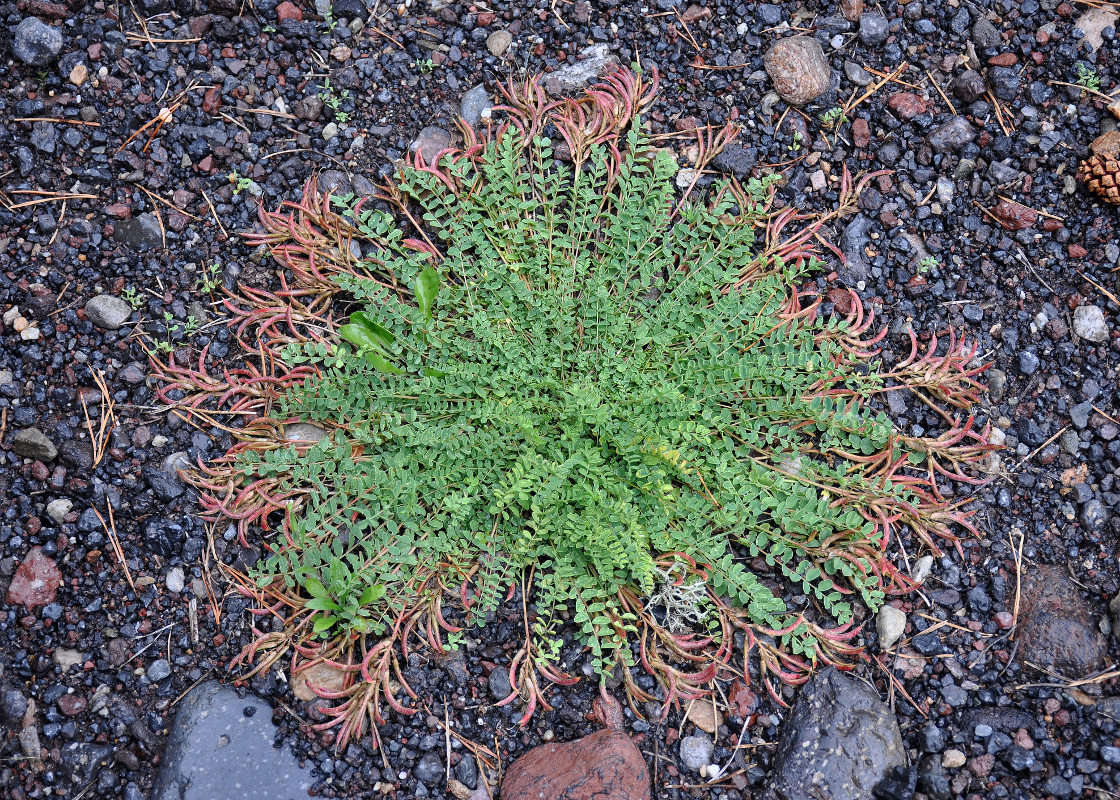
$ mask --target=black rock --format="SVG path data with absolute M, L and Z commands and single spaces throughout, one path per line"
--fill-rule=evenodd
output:
M 948 87 L 953 94 L 967 103 L 971 103 L 983 97 L 987 90 L 987 85 L 982 76 L 974 70 L 966 70 L 951 81 Z
M 445 774 L 442 752 L 429 752 L 423 756 L 412 770 L 414 777 L 423 783 L 433 785 L 442 781 Z
M 156 467 L 149 466 L 144 468 L 143 472 L 145 480 L 159 499 L 168 503 L 183 494 L 184 488 L 178 476 L 173 472 Z
M 236 797 L 240 800 L 270 800 L 307 797 L 312 781 L 309 769 L 301 766 L 288 749 L 274 747 L 276 731 L 270 706 L 255 696 L 240 697 L 237 692 L 212 680 L 193 689 L 181 703 L 169 736 L 162 766 L 152 794 L 152 800 L 207 800 Z M 232 787 L 240 787 L 232 794 Z
M 181 524 L 161 517 L 151 517 L 143 525 L 144 543 L 149 550 L 157 555 L 168 558 L 179 554 L 186 540 L 186 532 Z
M 726 146 L 711 162 L 713 167 L 726 174 L 730 174 L 741 181 L 749 177 L 751 171 L 757 162 L 757 148 L 744 148 L 737 143 L 733 142 Z
M 808 800 L 821 796 L 837 800 L 866 797 L 893 767 L 905 767 L 906 756 L 895 717 L 877 694 L 866 685 L 831 668 L 817 673 L 799 692 L 795 706 L 784 725 L 774 757 L 774 766 L 769 785 L 761 796 L 765 800 Z
M 945 747 L 945 735 L 941 729 L 935 724 L 931 722 L 924 724 L 920 731 L 919 738 L 919 745 L 923 752 L 928 753 L 939 753 Z
M 923 756 L 919 763 L 918 772 L 917 789 L 927 795 L 933 800 L 950 800 L 952 793 L 950 781 L 941 764 L 941 758 L 933 753 Z

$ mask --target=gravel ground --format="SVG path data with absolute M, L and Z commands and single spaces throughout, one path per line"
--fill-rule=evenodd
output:
M 1120 690 L 1108 677 L 1070 686 L 1106 672 L 1118 659 L 1108 603 L 1120 587 L 1115 555 L 1120 528 L 1120 327 L 1117 213 L 1079 191 L 1072 177 L 1091 140 L 1117 123 L 1102 103 L 1049 80 L 1072 82 L 1091 69 L 1106 92 L 1120 82 L 1119 46 L 1107 9 L 1050 0 L 884 3 L 852 24 L 833 5 L 586 2 L 413 2 L 394 7 L 336 0 L 330 20 L 308 5 L 258 0 L 142 0 L 129 4 L 33 1 L 0 3 L 1 36 L 0 153 L 0 441 L 0 667 L 0 793 L 5 797 L 147 798 L 177 700 L 197 681 L 221 676 L 248 637 L 247 605 L 223 584 L 216 562 L 250 564 L 260 555 L 192 518 L 193 498 L 173 473 L 184 458 L 217 456 L 229 440 L 155 412 L 144 338 L 219 362 L 232 348 L 219 303 L 220 283 L 269 278 L 271 266 L 236 236 L 254 225 L 256 207 L 295 198 L 308 176 L 363 192 L 417 141 L 437 141 L 460 110 L 476 114 L 499 79 L 568 68 L 583 50 L 660 69 L 663 91 L 649 121 L 656 134 L 736 121 L 743 135 L 715 164 L 740 177 L 784 163 L 782 201 L 818 211 L 836 203 L 839 170 L 890 169 L 860 199 L 860 214 L 829 233 L 849 257 L 820 287 L 853 286 L 890 330 L 886 361 L 905 356 L 905 330 L 964 332 L 992 362 L 989 403 L 979 411 L 1005 443 L 998 479 L 977 492 L 977 524 L 987 537 L 933 562 L 921 593 L 897 602 L 909 625 L 890 655 L 882 656 L 871 621 L 865 639 L 896 679 L 871 661 L 856 670 L 893 706 L 912 765 L 884 796 L 955 797 L 1107 797 L 1120 791 Z M 428 711 L 383 726 L 384 753 L 359 742 L 336 754 L 330 735 L 309 731 L 319 714 L 274 676 L 251 682 L 316 778 L 320 797 L 444 796 L 441 723 L 446 713 L 463 736 L 501 751 L 503 764 L 551 736 L 564 741 L 589 732 L 590 683 L 552 692 L 555 708 L 518 730 L 519 709 L 493 707 L 520 625 L 516 599 L 483 635 L 467 639 L 462 655 L 440 663 L 413 654 L 406 674 Z M 719 727 L 710 761 L 731 766 L 732 777 L 704 794 L 748 798 L 765 786 L 784 711 L 761 698 Z M 763 69 L 763 52 L 791 26 L 818 39 L 831 69 L 831 88 L 801 110 L 787 110 Z M 701 780 L 677 740 L 696 731 L 674 711 L 663 726 L 626 716 L 655 777 L 655 797 L 684 797 Z M 102 453 L 93 452 L 81 401 L 95 414 L 111 399 L 118 421 Z M 931 428 L 926 409 L 896 393 L 889 409 L 906 431 Z M 820 116 L 871 89 L 905 63 L 908 67 L 830 130 Z M 454 748 L 454 776 L 475 787 L 473 761 Z M 110 506 L 127 576 L 101 519 Z M 151 127 L 120 147 L 165 108 L 170 117 L 149 143 Z M 570 647 L 565 662 L 579 673 L 584 656 Z M 215 588 L 221 611 L 216 621 L 204 578 Z M 672 140 L 686 164 L 688 140 Z M 984 74 L 964 74 L 969 57 Z

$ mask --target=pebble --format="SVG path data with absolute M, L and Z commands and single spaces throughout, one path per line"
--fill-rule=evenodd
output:
M 23 63 L 33 66 L 46 66 L 56 59 L 63 47 L 63 37 L 59 30 L 46 24 L 37 17 L 27 17 L 17 25 L 12 37 L 12 53 Z
M 491 32 L 486 39 L 486 46 L 491 55 L 498 57 L 503 56 L 510 47 L 512 43 L 512 35 L 506 30 L 501 29 Z
M 419 136 L 410 144 L 410 152 L 420 155 L 427 164 L 433 163 L 439 153 L 450 145 L 451 137 L 449 132 L 437 126 L 426 126 L 421 130 Z
M 764 68 L 774 82 L 775 88 L 784 101 L 792 105 L 803 105 L 821 96 L 829 87 L 831 76 L 829 62 L 820 45 L 814 38 L 804 35 L 777 40 L 764 56 Z
M 845 74 L 848 80 L 857 86 L 862 87 L 870 85 L 873 81 L 873 76 L 867 70 L 857 63 L 850 61 L 845 61 L 843 66 Z
M 490 95 L 483 84 L 479 84 L 465 93 L 460 102 L 460 116 L 473 128 L 478 128 L 484 119 L 489 119 L 492 102 Z
M 971 103 L 983 97 L 987 90 L 987 86 L 983 77 L 974 70 L 965 70 L 949 83 L 949 89 L 954 95 L 967 103 Z
M 608 44 L 603 43 L 590 46 L 582 50 L 578 59 L 542 77 L 541 85 L 549 94 L 556 95 L 571 92 L 584 87 L 587 83 L 602 75 L 609 64 L 617 64 L 617 58 L 611 53 Z
M 948 769 L 955 769 L 964 765 L 966 761 L 964 753 L 956 749 L 948 749 L 943 755 L 942 762 L 942 766 Z
M 65 517 L 69 514 L 73 507 L 73 502 L 66 498 L 59 498 L 49 502 L 46 507 L 47 515 L 57 524 L 61 524 L 65 521 Z
M 915 563 L 912 575 L 912 579 L 918 583 L 923 583 L 931 572 L 934 560 L 932 556 L 927 554 L 919 558 Z
M 92 298 L 85 304 L 85 313 L 88 320 L 97 327 L 107 330 L 116 330 L 123 326 L 132 314 L 133 310 L 129 304 L 121 298 L 113 295 L 103 294 Z
M 1097 305 L 1079 305 L 1073 312 L 1073 331 L 1081 339 L 1097 344 L 1107 341 L 1109 337 L 1109 331 L 1103 311 Z
M 20 430 L 13 437 L 11 441 L 12 451 L 18 456 L 44 462 L 51 462 L 57 457 L 58 451 L 53 442 L 39 429 L 32 427 Z
M 185 577 L 184 570 L 179 567 L 174 567 L 166 574 L 165 583 L 168 590 L 173 593 L 181 593 L 185 587 Z
M 954 116 L 936 128 L 929 134 L 928 141 L 933 150 L 939 153 L 956 152 L 976 138 L 977 132 L 965 118 L 960 116 Z
M 879 611 L 876 618 L 876 628 L 879 638 L 880 649 L 887 652 L 903 635 L 907 620 L 905 612 L 891 605 L 884 605 Z
M 682 738 L 679 747 L 681 762 L 686 769 L 697 772 L 711 762 L 713 747 L 711 737 L 694 735 Z
M 864 13 L 859 16 L 859 37 L 862 42 L 870 46 L 876 46 L 884 43 L 887 39 L 889 31 L 889 25 L 886 17 L 879 13 Z
M 149 680 L 153 682 L 158 682 L 170 676 L 171 672 L 171 668 L 167 659 L 161 658 L 153 662 L 147 667 L 146 674 Z

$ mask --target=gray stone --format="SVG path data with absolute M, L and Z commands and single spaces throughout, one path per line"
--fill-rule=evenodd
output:
M 146 670 L 146 676 L 153 682 L 157 682 L 170 676 L 171 672 L 171 668 L 167 659 L 162 658 L 153 662 Z
M 1109 340 L 1109 331 L 1103 311 L 1096 305 L 1080 305 L 1073 312 L 1073 331 L 1080 338 L 1093 343 L 1099 344 Z
M 36 428 L 26 428 L 16 433 L 11 442 L 12 449 L 19 457 L 35 459 L 39 461 L 48 462 L 55 459 L 58 451 L 56 447 L 45 434 Z
M 185 575 L 184 570 L 180 567 L 174 567 L 168 573 L 165 579 L 165 584 L 168 590 L 173 593 L 181 593 L 185 587 Z
M 876 618 L 876 628 L 879 638 L 880 648 L 884 651 L 889 650 L 903 635 L 907 620 L 906 613 L 897 608 L 889 605 L 884 605 L 879 611 Z
M 873 788 L 894 766 L 906 766 L 906 755 L 897 723 L 891 711 L 870 687 L 829 667 L 817 673 L 800 691 L 795 705 L 783 728 L 775 754 L 770 783 L 760 796 L 764 800 L 814 800 L 823 796 L 833 800 L 864 800 L 871 797 Z
M 291 442 L 318 442 L 327 436 L 327 432 L 322 428 L 311 423 L 299 422 L 284 426 L 284 433 L 285 440 Z
M 709 736 L 692 735 L 681 739 L 679 748 L 681 763 L 685 768 L 694 772 L 698 772 L 700 768 L 708 765 L 712 761 L 713 743 Z
M 548 93 L 554 95 L 567 93 L 583 88 L 588 82 L 601 76 L 609 64 L 617 64 L 617 58 L 610 52 L 608 44 L 602 43 L 585 48 L 581 52 L 578 60 L 542 77 L 541 85 Z
M 158 219 L 152 213 L 144 213 L 134 218 L 121 220 L 114 223 L 114 236 L 116 240 L 130 247 L 141 250 L 160 248 L 163 244 L 163 233 Z
M 460 116 L 473 128 L 478 127 L 484 118 L 489 116 L 489 112 L 492 106 L 492 100 L 484 85 L 479 84 L 464 94 L 460 102 Z
M 30 137 L 30 141 L 37 151 L 48 154 L 53 154 L 56 150 L 58 138 L 58 134 L 56 126 L 50 122 L 40 121 L 33 124 L 32 132 Z
M 1004 396 L 1007 380 L 1007 374 L 1002 370 L 993 368 L 988 371 L 987 376 L 989 393 L 992 399 L 998 402 Z
M 108 330 L 117 330 L 128 320 L 133 311 L 130 305 L 123 299 L 114 295 L 102 294 L 92 298 L 85 304 L 85 313 L 88 320 L 97 327 Z
M 975 139 L 978 131 L 963 117 L 955 116 L 936 128 L 929 135 L 928 139 L 930 145 L 935 152 L 941 153 L 954 152 Z
M 491 55 L 498 57 L 504 55 L 511 45 L 513 37 L 508 31 L 500 29 L 494 31 L 487 36 L 486 41 L 486 46 Z
M 427 126 L 421 130 L 419 136 L 410 144 L 410 152 L 414 154 L 419 153 L 427 164 L 432 165 L 439 153 L 451 144 L 451 136 L 449 132 L 437 126 Z
M 980 16 L 973 25 L 971 33 L 973 42 L 977 49 L 981 50 L 998 47 L 1002 41 L 1000 33 L 986 17 Z
M 864 87 L 870 85 L 873 81 L 873 77 L 867 70 L 857 63 L 850 61 L 845 61 L 843 66 L 845 74 L 848 80 L 857 86 Z
M 870 12 L 859 15 L 859 37 L 863 43 L 872 46 L 884 43 L 888 37 L 889 25 L 886 17 L 879 13 Z
M 213 680 L 194 688 L 182 701 L 169 736 L 162 766 L 152 794 L 152 800 L 299 800 L 308 797 L 313 780 L 309 769 L 301 767 L 288 749 L 273 747 L 278 732 L 272 721 L 272 709 L 261 699 L 251 695 L 241 698 L 237 692 Z
M 50 64 L 58 55 L 62 48 L 63 40 L 61 31 L 46 24 L 36 17 L 27 17 L 16 26 L 12 41 L 12 52 L 20 61 L 33 66 L 44 66 Z
M 421 758 L 412 771 L 415 778 L 425 784 L 435 784 L 440 782 L 445 776 L 445 767 L 440 752 L 429 752 Z

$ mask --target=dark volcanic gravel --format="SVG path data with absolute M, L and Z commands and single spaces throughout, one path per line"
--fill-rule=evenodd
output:
M 269 282 L 274 268 L 235 234 L 253 228 L 257 206 L 295 198 L 308 177 L 363 194 L 410 149 L 444 141 L 457 113 L 481 119 L 498 79 L 568 69 L 586 49 L 591 71 L 606 59 L 659 68 L 662 99 L 648 119 L 657 134 L 735 121 L 744 131 L 714 166 L 738 177 L 784 170 L 780 202 L 819 211 L 836 205 L 840 170 L 891 169 L 863 192 L 857 213 L 827 233 L 848 257 L 819 288 L 852 286 L 889 329 L 886 363 L 905 357 L 908 326 L 925 335 L 952 327 L 979 343 L 992 391 L 979 413 L 1005 445 L 992 482 L 978 490 L 975 521 L 985 537 L 931 562 L 921 593 L 891 600 L 907 613 L 907 629 L 889 656 L 881 655 L 871 619 L 864 639 L 881 662 L 856 669 L 893 706 L 909 761 L 880 788 L 891 798 L 1107 797 L 1120 792 L 1120 688 L 1110 678 L 1069 685 L 1116 664 L 1118 649 L 1108 603 L 1120 589 L 1116 557 L 1120 528 L 1120 242 L 1116 209 L 1097 204 L 1072 177 L 1091 140 L 1117 124 L 1100 100 L 1052 83 L 1094 73 L 1104 93 L 1120 83 L 1115 18 L 1105 9 L 1048 0 L 886 2 L 850 23 L 834 3 L 496 2 L 475 6 L 440 0 L 414 0 L 399 6 L 335 0 L 329 22 L 315 8 L 331 3 L 218 0 L 144 0 L 134 3 L 0 1 L 0 20 L 12 35 L 0 38 L 0 315 L 0 795 L 7 798 L 148 798 L 178 701 L 196 682 L 229 676 L 229 662 L 250 638 L 246 603 L 225 582 L 216 561 L 249 565 L 261 555 L 193 518 L 194 498 L 173 472 L 177 464 L 222 454 L 230 439 L 155 410 L 144 336 L 188 360 L 207 346 L 212 368 L 235 348 L 219 302 L 222 284 Z M 310 730 L 323 717 L 275 672 L 247 687 L 270 703 L 280 730 L 328 797 L 445 797 L 443 715 L 466 738 L 501 751 L 503 764 L 551 737 L 564 742 L 590 731 L 591 682 L 550 693 L 554 707 L 518 730 L 519 708 L 492 706 L 521 627 L 517 598 L 484 631 L 468 636 L 461 654 L 441 661 L 414 652 L 405 670 L 423 711 L 382 725 L 383 753 L 363 741 L 336 753 L 331 734 Z M 736 749 L 744 719 L 730 717 L 707 758 L 732 774 L 702 796 L 749 798 L 765 787 L 785 710 L 763 699 Z M 799 109 L 786 108 L 763 67 L 763 52 L 791 26 L 818 40 L 832 72 L 828 90 Z M 647 720 L 625 717 L 655 776 L 654 797 L 684 797 L 705 780 L 680 756 L 697 731 L 675 711 L 659 726 L 655 707 Z M 904 430 L 921 434 L 938 426 L 915 397 L 891 392 L 889 410 Z M 99 455 L 86 435 L 83 399 L 95 418 L 110 400 L 119 421 Z M 470 789 L 479 784 L 475 761 L 455 742 L 451 775 Z M 832 130 L 820 116 L 877 87 Z M 171 119 L 148 141 L 154 126 L 124 142 L 165 108 Z M 563 664 L 580 674 L 587 657 L 569 646 Z M 110 506 L 128 574 L 105 527 Z M 1059 661 L 1031 641 L 1068 644 Z M 687 167 L 691 140 L 671 140 Z M 895 83 L 878 84 L 906 63 Z

